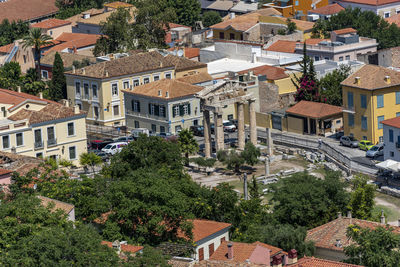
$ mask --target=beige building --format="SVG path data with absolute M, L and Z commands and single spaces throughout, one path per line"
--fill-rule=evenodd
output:
M 14 62 L 18 62 L 21 67 L 21 72 L 26 73 L 29 68 L 34 68 L 35 64 L 34 60 L 34 56 L 33 52 L 31 48 L 25 48 L 24 49 L 22 40 L 17 40 L 12 43 L 4 46 L 0 46 L 0 67 L 4 65 L 5 63 Z
M 195 97 L 195 94 L 201 91 L 203 87 L 175 80 L 166 79 L 139 86 L 132 89 L 123 90 L 125 103 L 126 119 L 126 125 L 130 128 L 146 128 L 154 132 L 169 132 L 176 133 L 185 128 L 188 128 L 193 125 L 198 125 L 202 124 L 202 114 L 200 110 L 200 103 L 199 99 Z
M 87 67 L 66 72 L 68 98 L 72 101 L 73 105 L 78 105 L 82 110 L 87 111 L 87 119 L 88 123 L 112 126 L 125 125 L 125 117 L 124 96 L 121 90 L 125 89 L 133 89 L 138 86 L 163 79 L 172 79 L 190 74 L 203 72 L 207 72 L 207 66 L 206 64 L 171 55 L 163 56 L 158 51 L 149 52 L 134 54 L 133 55 L 95 64 Z
M 52 18 L 32 25 L 31 27 L 34 28 L 40 28 L 43 34 L 46 34 L 55 39 L 61 35 L 63 33 L 72 33 L 72 29 L 71 22 L 66 20 L 56 19 Z
M 78 107 L 68 107 L 55 102 L 31 95 L 4 89 L 0 89 L 0 150 L 33 157 L 46 157 L 71 160 L 75 165 L 79 165 L 79 155 L 87 151 L 87 147 L 86 126 L 85 121 L 86 113 L 80 111 Z

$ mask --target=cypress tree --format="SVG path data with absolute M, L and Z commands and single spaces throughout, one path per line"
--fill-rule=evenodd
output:
M 63 62 L 59 53 L 57 52 L 54 59 L 53 65 L 52 76 L 49 95 L 50 95 L 51 99 L 57 101 L 61 99 L 66 99 L 67 97 L 66 82 L 66 78 L 64 74 L 64 67 Z

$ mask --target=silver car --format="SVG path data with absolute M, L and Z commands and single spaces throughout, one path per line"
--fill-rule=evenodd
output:
M 372 158 L 374 159 L 378 157 L 383 155 L 384 151 L 384 144 L 378 144 L 370 148 L 366 153 L 366 157 Z
M 349 147 L 354 148 L 358 147 L 358 140 L 351 136 L 342 136 L 340 139 L 340 144 L 344 146 L 348 146 Z

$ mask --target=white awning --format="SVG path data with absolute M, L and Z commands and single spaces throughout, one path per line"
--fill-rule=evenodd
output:
M 400 163 L 396 161 L 389 159 L 387 160 L 386 160 L 375 165 L 377 167 L 381 169 L 387 169 L 398 171 L 398 166 Z M 393 166 L 393 169 L 392 168 Z

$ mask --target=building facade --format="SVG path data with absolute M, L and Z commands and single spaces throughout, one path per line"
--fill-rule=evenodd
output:
M 79 165 L 79 155 L 83 153 L 87 152 L 87 147 L 86 126 L 85 121 L 86 113 L 80 111 L 78 107 L 70 107 L 38 97 L 26 94 L 3 89 L 0 89 L 0 150 L 33 157 L 61 159 L 71 160 L 74 165 Z
M 267 4 L 264 6 L 271 6 L 280 11 L 283 16 L 287 18 L 293 18 L 306 20 L 307 12 L 313 9 L 323 7 L 329 4 L 329 0 L 322 0 L 318 1 L 314 0 L 274 0 L 272 4 Z
M 374 1 L 364 0 L 335 0 L 334 2 L 338 3 L 339 4 L 345 8 L 349 7 L 354 9 L 357 8 L 361 9 L 361 11 L 371 11 L 380 16 L 384 18 L 387 18 L 399 13 L 400 13 L 400 2 L 397 0 L 378 0 Z
M 384 151 L 384 160 L 391 159 L 400 162 L 400 117 L 397 117 L 382 121 L 383 127 L 383 140 L 385 144 Z
M 72 33 L 72 26 L 70 21 L 63 20 L 57 19 L 52 18 L 32 25 L 31 27 L 34 28 L 40 28 L 43 34 L 46 34 L 55 39 L 61 35 L 63 33 Z

